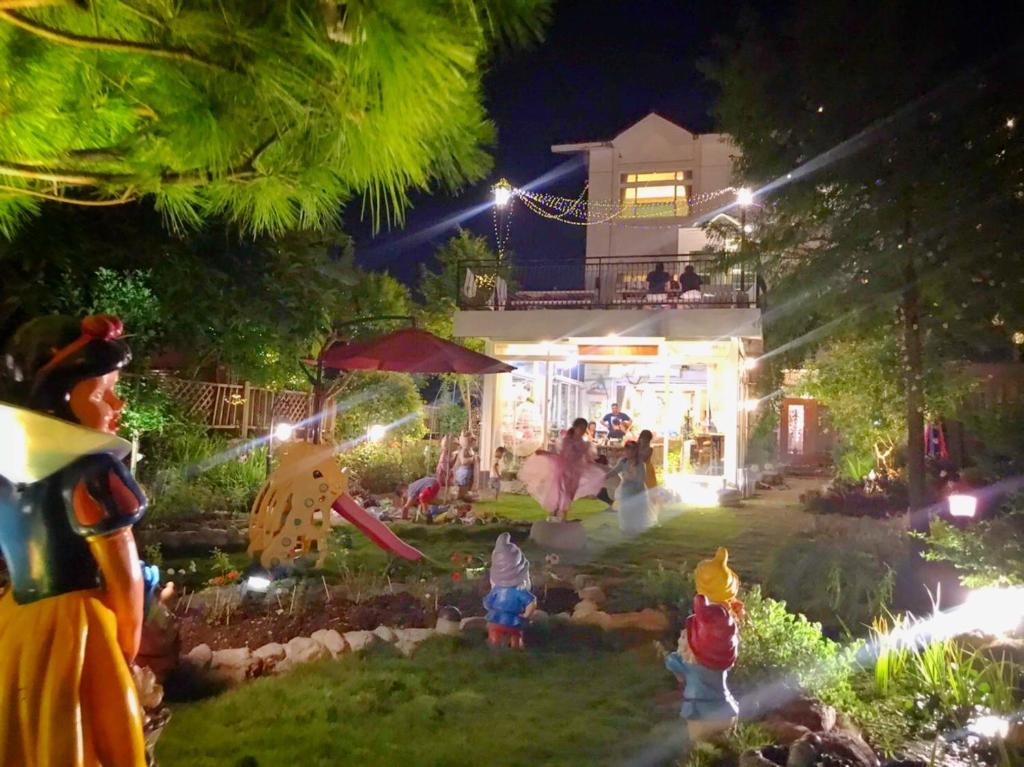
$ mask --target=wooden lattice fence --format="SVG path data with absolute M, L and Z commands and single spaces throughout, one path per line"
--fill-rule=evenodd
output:
M 313 394 L 308 392 L 288 391 L 274 391 L 244 383 L 232 384 L 192 380 L 161 375 L 159 382 L 161 389 L 184 408 L 186 414 L 213 429 L 236 432 L 246 438 L 250 432 L 268 431 L 274 423 L 286 422 L 296 424 L 304 422 L 313 415 Z M 325 408 L 324 429 L 329 434 L 334 428 L 333 402 L 328 401 Z

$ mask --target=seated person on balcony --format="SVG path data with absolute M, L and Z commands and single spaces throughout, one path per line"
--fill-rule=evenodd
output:
M 701 277 L 696 273 L 692 265 L 687 265 L 680 277 L 680 288 L 682 292 L 695 291 L 700 291 L 702 284 Z
M 632 424 L 631 418 L 627 414 L 620 412 L 620 407 L 618 403 L 611 404 L 611 411 L 602 418 L 602 423 L 607 427 L 609 440 L 622 439 Z
M 672 276 L 666 271 L 663 263 L 658 263 L 653 271 L 649 272 L 647 276 L 648 289 L 650 293 L 659 294 L 666 292 L 666 286 Z

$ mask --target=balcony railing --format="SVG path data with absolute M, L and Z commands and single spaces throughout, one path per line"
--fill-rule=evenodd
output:
M 760 306 L 763 285 L 756 275 L 740 266 L 722 267 L 724 259 L 702 254 L 614 257 L 562 262 L 544 261 L 466 262 L 458 270 L 458 305 L 463 309 L 497 310 L 562 309 L 610 309 L 663 307 L 682 308 L 746 308 Z

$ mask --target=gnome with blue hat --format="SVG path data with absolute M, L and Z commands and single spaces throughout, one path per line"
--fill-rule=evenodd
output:
M 520 548 L 511 541 L 510 533 L 505 532 L 498 537 L 491 557 L 490 580 L 492 588 L 483 602 L 487 615 L 488 642 L 494 647 L 523 648 L 523 632 L 530 616 L 536 608 L 537 600 L 530 590 L 531 586 L 529 563 Z

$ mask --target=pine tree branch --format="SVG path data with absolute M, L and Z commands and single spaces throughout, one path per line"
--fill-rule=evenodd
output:
M 5 176 L 60 183 L 76 186 L 99 186 L 105 183 L 126 183 L 132 180 L 132 176 L 121 174 L 99 173 L 86 173 L 65 169 L 57 169 L 41 167 L 37 168 L 30 164 L 12 163 L 0 160 L 0 176 Z
M 43 193 L 31 189 L 21 188 L 4 185 L 0 185 L 0 192 L 7 193 L 11 195 L 25 195 L 56 202 L 86 207 L 111 207 L 130 203 L 138 199 L 133 195 L 127 195 L 119 198 L 107 200 L 87 200 Z
M 0 10 L 9 10 L 27 8 L 34 8 L 49 7 L 59 5 L 72 5 L 71 0 L 0 0 Z
M 139 54 L 200 65 L 209 68 L 227 72 L 232 70 L 220 64 L 204 59 L 187 48 L 168 48 L 148 43 L 108 38 L 91 37 L 53 28 L 31 20 L 13 11 L 0 9 L 0 19 L 21 29 L 44 39 L 77 48 Z

